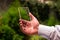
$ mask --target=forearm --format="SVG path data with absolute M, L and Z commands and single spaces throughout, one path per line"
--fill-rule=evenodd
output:
M 55 28 L 54 27 L 50 27 L 45 25 L 41 25 L 41 23 L 38 28 L 38 35 L 43 36 L 45 38 L 49 38 L 50 33 L 53 31 L 54 31 Z

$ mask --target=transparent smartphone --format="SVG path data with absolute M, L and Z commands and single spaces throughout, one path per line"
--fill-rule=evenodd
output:
M 18 8 L 19 14 L 20 19 L 29 20 L 30 20 L 29 13 L 30 12 L 28 7 L 20 7 Z

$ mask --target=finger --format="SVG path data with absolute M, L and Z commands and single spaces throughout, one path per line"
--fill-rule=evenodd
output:
M 22 24 L 22 21 L 20 21 L 19 24 Z
M 19 24 L 23 24 L 21 20 L 19 23 Z
M 30 21 L 24 20 L 22 20 L 22 23 L 28 23 Z
M 28 22 L 26 20 L 20 19 L 19 25 L 20 24 L 26 24 Z
M 28 27 L 30 24 L 30 22 L 26 20 L 22 20 L 24 19 L 20 20 L 20 23 L 18 23 L 22 25 L 19 26 L 24 27 Z
M 25 27 L 27 26 L 23 23 L 21 22 L 19 23 L 21 27 Z
M 20 23 L 21 29 L 25 29 L 26 27 L 26 25 L 22 24 L 21 25 Z
M 25 30 L 25 27 L 24 28 L 23 26 L 19 28 L 23 31 Z
M 20 24 L 21 27 L 24 25 Z
M 22 19 L 19 19 L 19 21 L 22 21 Z
M 27 28 L 24 26 L 26 25 L 21 24 L 20 23 L 20 28 L 23 29 Z
M 29 15 L 32 21 L 34 18 L 35 18 L 30 12 Z
M 22 22 L 19 23 L 21 27 L 26 27 L 27 25 L 27 23 L 22 21 Z

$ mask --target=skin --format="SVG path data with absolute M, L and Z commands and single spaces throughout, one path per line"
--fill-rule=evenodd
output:
M 27 35 L 31 35 L 38 34 L 38 29 L 39 23 L 37 19 L 30 13 L 29 14 L 29 15 L 31 19 L 30 21 L 25 20 L 21 19 L 19 20 L 20 22 L 19 21 L 21 31 L 25 34 Z

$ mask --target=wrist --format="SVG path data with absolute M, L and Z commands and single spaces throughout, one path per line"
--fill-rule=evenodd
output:
M 38 29 L 39 25 L 34 28 L 35 29 L 35 33 L 33 34 L 37 35 L 38 33 Z

